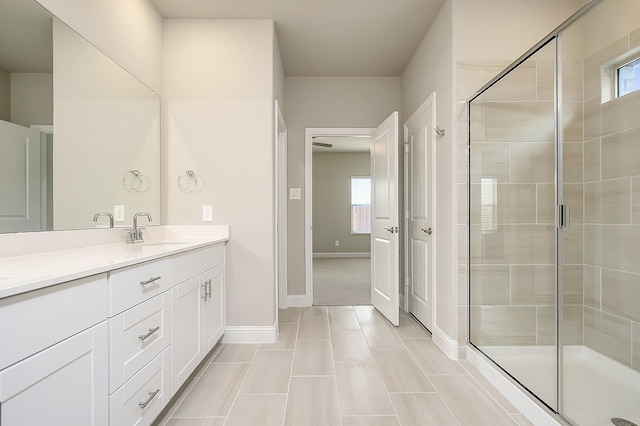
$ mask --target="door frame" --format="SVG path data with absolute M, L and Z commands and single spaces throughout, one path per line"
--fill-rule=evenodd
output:
M 436 93 L 434 90 L 403 124 L 404 182 L 404 230 L 403 234 L 404 242 L 403 246 L 404 254 L 404 298 L 403 303 L 405 312 L 409 312 L 409 300 L 410 288 L 414 283 L 410 280 L 411 272 L 409 268 L 409 220 L 410 216 L 409 205 L 410 194 L 409 193 L 409 183 L 411 178 L 410 171 L 411 170 L 409 161 L 410 157 L 408 136 L 409 128 L 409 124 L 427 113 L 428 109 L 431 108 L 432 121 L 433 125 L 432 133 L 431 156 L 431 161 L 429 177 L 432 183 L 432 196 L 429 204 L 431 208 L 430 215 L 432 219 L 432 229 L 436 229 L 437 221 L 435 203 L 437 196 L 436 173 L 436 135 L 435 131 L 436 125 Z M 437 310 L 436 295 L 436 271 L 437 265 L 435 261 L 435 251 L 437 236 L 437 231 L 431 237 L 432 241 L 431 260 L 432 267 L 430 271 L 431 283 L 432 319 L 432 329 L 436 327 Z
M 278 308 L 287 308 L 288 278 L 288 273 L 287 238 L 288 233 L 287 212 L 288 205 L 287 188 L 287 153 L 288 131 L 277 99 L 275 105 L 274 129 L 275 159 L 275 201 L 274 205 L 275 209 L 275 258 L 276 306 L 276 318 Z
M 313 258 L 312 205 L 312 171 L 313 147 L 312 142 L 314 136 L 326 137 L 331 136 L 337 137 L 344 136 L 371 136 L 376 129 L 374 128 L 305 128 L 305 188 L 304 192 L 305 204 L 305 259 L 306 283 L 305 306 L 313 306 Z

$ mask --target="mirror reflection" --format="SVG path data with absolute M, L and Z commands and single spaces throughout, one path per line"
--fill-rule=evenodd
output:
M 9 42 L 0 44 L 0 232 L 79 229 L 109 226 L 108 218 L 92 221 L 97 212 L 117 212 L 115 226 L 129 226 L 135 211 L 148 211 L 154 218 L 160 218 L 160 106 L 158 96 L 105 55 L 34 1 L 16 0 L 0 0 L 0 38 Z

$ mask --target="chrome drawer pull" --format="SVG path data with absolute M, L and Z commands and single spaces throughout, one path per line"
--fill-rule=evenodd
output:
M 207 290 L 206 294 L 208 298 L 211 298 L 211 293 L 212 279 L 209 279 L 207 282 Z
M 154 333 L 160 329 L 159 325 L 158 327 L 152 328 L 150 328 L 148 333 L 144 335 L 138 335 L 139 339 L 143 341 L 149 337 Z
M 149 392 L 149 397 L 145 402 L 141 402 L 137 404 L 143 409 L 147 406 L 160 391 L 159 387 L 157 390 L 153 392 Z
M 159 276 L 156 276 L 158 277 L 153 277 L 148 280 L 140 281 L 140 284 L 144 286 L 145 285 L 149 284 L 161 279 L 163 277 Z

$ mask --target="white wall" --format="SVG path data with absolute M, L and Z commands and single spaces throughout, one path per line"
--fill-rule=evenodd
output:
M 402 78 L 402 100 L 404 120 L 410 116 L 432 92 L 436 92 L 436 125 L 446 129 L 446 135 L 435 139 L 436 164 L 435 175 L 435 217 L 434 232 L 437 237 L 434 252 L 436 269 L 435 286 L 436 318 L 435 325 L 455 340 L 457 323 L 455 304 L 455 274 L 455 243 L 456 239 L 453 208 L 455 199 L 453 171 L 455 162 L 452 126 L 454 120 L 452 96 L 453 88 L 452 5 L 451 1 L 446 1 L 404 72 Z
M 274 135 L 274 82 L 283 77 L 274 77 L 281 65 L 274 66 L 274 22 L 267 20 L 170 20 L 164 22 L 164 60 L 163 115 L 164 171 L 166 178 L 164 211 L 169 224 L 201 224 L 202 205 L 214 205 L 214 224 L 230 224 L 231 238 L 227 247 L 227 322 L 229 326 L 272 326 L 276 320 L 275 303 L 274 161 L 273 157 Z M 189 169 L 195 171 L 202 183 L 202 191 L 190 193 L 180 192 L 176 180 Z
M 0 120 L 10 121 L 10 90 L 11 92 L 10 83 L 10 73 L 0 68 Z
M 56 18 L 53 23 L 54 72 L 53 87 L 55 95 L 54 114 L 54 192 L 53 197 L 54 229 L 80 229 L 94 227 L 93 216 L 98 211 L 112 211 L 114 205 L 125 205 L 126 223 L 115 223 L 120 226 L 131 224 L 132 215 L 140 210 L 149 212 L 156 223 L 160 223 L 160 132 L 160 103 L 156 95 Z M 149 189 L 142 192 L 128 192 L 123 185 L 123 176 L 131 169 L 138 169 L 144 176 L 143 187 Z
M 75 30 L 156 92 L 160 93 L 162 77 L 162 18 L 152 4 L 147 0 L 36 0 L 51 12 Z
M 394 111 L 399 111 L 401 104 L 401 77 L 285 77 L 286 119 L 288 130 L 288 187 L 297 187 L 303 189 L 302 200 L 289 200 L 288 211 L 288 294 L 293 295 L 305 294 L 305 215 L 304 211 L 305 163 L 305 153 L 304 138 L 305 128 L 358 127 L 376 127 Z
M 11 122 L 28 127 L 34 124 L 43 124 L 48 125 L 53 124 L 53 75 L 50 73 L 11 73 Z

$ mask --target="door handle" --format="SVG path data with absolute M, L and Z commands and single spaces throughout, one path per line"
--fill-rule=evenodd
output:
M 393 234 L 394 232 L 394 227 L 391 227 L 387 228 L 383 228 L 387 231 Z
M 383 228 L 387 231 L 393 234 L 394 233 L 399 233 L 400 230 L 399 227 L 396 226 L 396 227 Z
M 421 232 L 422 231 L 427 234 L 430 235 L 432 235 L 432 228 L 430 227 L 427 229 L 421 228 Z

